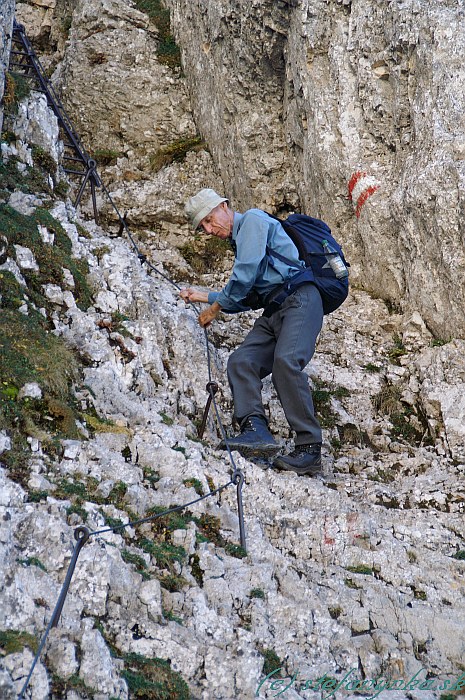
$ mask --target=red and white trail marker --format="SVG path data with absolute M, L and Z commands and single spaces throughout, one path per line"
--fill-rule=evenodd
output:
M 378 180 L 365 172 L 361 171 L 354 172 L 349 181 L 348 186 L 349 199 L 355 204 L 355 214 L 358 219 L 361 213 L 362 208 L 370 196 L 374 194 L 380 187 L 380 184 Z

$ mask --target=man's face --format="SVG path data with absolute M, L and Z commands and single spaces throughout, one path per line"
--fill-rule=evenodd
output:
M 207 233 L 223 239 L 229 238 L 232 226 L 232 220 L 231 213 L 226 202 L 223 202 L 216 207 L 200 222 L 199 227 L 202 228 Z

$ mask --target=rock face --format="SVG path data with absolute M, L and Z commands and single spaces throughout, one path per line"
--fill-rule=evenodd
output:
M 464 336 L 465 265 L 463 219 L 465 166 L 463 144 L 465 91 L 463 9 L 455 2 L 417 1 L 385 3 L 380 0 L 275 2 L 260 0 L 239 6 L 234 0 L 207 3 L 167 0 L 180 46 L 196 121 L 218 164 L 228 192 L 238 207 L 280 205 L 297 202 L 301 210 L 326 219 L 344 243 L 353 266 L 353 279 L 362 287 L 401 305 L 404 310 L 419 310 L 430 329 L 440 337 Z M 356 172 L 367 172 L 375 190 L 355 217 L 356 203 L 348 199 L 348 184 Z
M 407 681 L 416 674 L 424 686 L 390 692 L 392 700 L 437 700 L 463 675 L 465 606 L 462 592 L 465 567 L 464 482 L 465 451 L 464 340 L 435 341 L 419 307 L 407 315 L 354 285 L 349 300 L 325 321 L 315 356 L 307 369 L 323 429 L 323 476 L 314 479 L 283 473 L 216 449 L 221 434 L 211 412 L 203 442 L 195 431 L 207 399 L 205 387 L 210 378 L 218 382 L 218 412 L 230 432 L 231 403 L 225 371 L 228 354 L 243 338 L 257 314 L 222 316 L 205 337 L 194 311 L 180 300 L 177 285 L 195 272 L 171 247 L 178 230 L 186 233 L 181 201 L 202 183 L 220 185 L 215 162 L 239 205 L 254 197 L 273 207 L 321 203 L 344 214 L 351 247 L 356 253 L 385 210 L 386 186 L 381 177 L 387 163 L 352 181 L 354 201 L 380 184 L 355 216 L 353 206 L 329 192 L 336 166 L 335 151 L 320 182 L 308 165 L 311 152 L 323 173 L 322 133 L 310 119 L 336 119 L 338 106 L 328 90 L 324 69 L 328 56 L 317 42 L 307 58 L 315 97 L 326 94 L 328 109 L 324 113 L 305 102 L 314 139 L 285 150 L 284 141 L 303 104 L 282 81 L 290 67 L 289 31 L 305 33 L 299 44 L 308 48 L 310 26 L 317 23 L 336 60 L 336 39 L 358 8 L 329 4 L 330 12 L 280 3 L 268 8 L 256 0 L 238 11 L 231 6 L 198 3 L 185 8 L 185 18 L 212 33 L 197 59 L 205 82 L 217 85 L 214 72 L 222 46 L 226 88 L 235 65 L 244 65 L 236 99 L 243 114 L 237 114 L 227 89 L 222 95 L 238 160 L 226 157 L 220 102 L 207 106 L 193 99 L 193 109 L 212 150 L 188 153 L 184 161 L 165 165 L 154 175 L 145 170 L 144 147 L 137 147 L 145 109 L 156 122 L 156 108 L 140 98 L 124 139 L 110 128 L 103 132 L 110 145 L 128 144 L 127 156 L 107 170 L 118 205 L 132 204 L 131 219 L 141 221 L 154 270 L 141 262 L 125 237 L 114 237 L 51 192 L 3 191 L 1 214 L 21 222 L 23 236 L 35 225 L 29 248 L 22 239 L 2 246 L 0 311 L 31 325 L 38 318 L 53 338 L 62 340 L 80 367 L 71 394 L 78 421 L 54 404 L 75 431 L 65 439 L 26 424 L 21 464 L 8 458 L 15 449 L 15 431 L 0 427 L 0 695 L 16 698 L 32 662 L 32 652 L 51 618 L 75 543 L 72 530 L 84 523 L 94 533 L 82 549 L 58 628 L 52 630 L 29 685 L 31 700 L 57 696 L 72 700 L 134 698 L 138 689 L 170 672 L 169 697 L 175 700 L 249 700 L 253 697 L 272 698 L 290 683 L 284 697 L 299 700 L 321 698 L 313 683 L 326 678 L 326 693 L 351 672 L 344 697 L 356 700 L 357 683 L 380 692 L 385 678 Z M 79 123 L 87 141 L 106 119 L 93 97 L 106 73 L 96 71 L 92 94 L 69 54 L 105 46 L 109 53 L 138 46 L 143 56 L 147 18 L 125 4 L 106 1 L 97 6 L 78 4 L 61 81 L 74 74 L 92 97 Z M 13 183 L 32 157 L 26 140 L 33 135 L 52 156 L 58 152 L 55 121 L 39 94 L 31 94 L 18 111 L 15 142 L 1 146 Z M 0 397 L 15 415 L 24 406 L 33 406 L 55 425 L 48 387 L 38 366 L 34 381 L 2 386 Z M 171 96 L 160 103 L 161 145 L 179 137 L 177 87 L 182 105 L 188 99 L 179 75 L 173 85 L 163 67 L 153 65 L 154 77 Z M 291 448 L 292 438 L 269 377 L 264 383 L 264 402 L 273 432 L 283 449 Z M 118 119 L 131 112 L 114 86 L 123 78 L 136 77 L 140 65 L 113 53 L 108 68 Z M 198 500 L 229 481 L 234 468 L 242 469 L 247 555 L 237 546 L 239 529 L 235 486 Z M 302 167 L 308 168 L 308 193 L 299 182 L 282 188 L 281 169 L 292 162 Z M 188 502 L 187 512 L 122 529 L 135 519 Z M 45 285 L 37 284 L 58 248 L 62 267 Z M 201 282 L 218 288 L 226 278 L 222 266 L 212 266 Z M 90 296 L 84 305 L 79 262 L 86 260 Z M 254 62 L 248 49 L 256 17 L 259 21 Z M 377 80 L 385 81 L 387 67 L 369 64 Z M 286 681 L 265 678 L 277 668 Z M 278 136 L 275 144 L 266 128 L 267 119 Z M 194 123 L 189 111 L 185 115 L 186 134 Z M 364 164 L 353 160 L 350 172 Z
M 0 93 L 0 104 L 3 105 L 3 100 L 5 84 L 5 76 L 8 65 L 11 42 L 11 37 L 13 20 L 15 4 L 14 0 L 5 0 L 0 7 Z M 0 132 L 1 131 L 3 122 L 3 110 L 0 105 Z
M 65 103 L 72 112 L 76 128 L 92 152 L 101 149 L 112 151 L 121 159 L 126 158 L 132 166 L 143 165 L 150 172 L 150 160 L 163 146 L 180 139 L 187 139 L 196 135 L 196 128 L 190 115 L 187 95 L 183 94 L 183 82 L 170 68 L 159 63 L 157 59 L 158 35 L 156 26 L 149 22 L 148 17 L 129 4 L 114 0 L 100 0 L 96 3 L 78 2 L 75 9 L 66 54 L 55 77 L 62 90 Z
M 200 186 L 224 183 L 224 191 L 239 210 L 254 205 L 276 210 L 299 209 L 326 219 L 345 246 L 355 284 L 401 307 L 408 315 L 418 309 L 430 330 L 440 339 L 465 335 L 462 309 L 465 297 L 462 211 L 465 173 L 463 154 L 464 73 L 461 58 L 465 49 L 460 10 L 454 3 L 416 1 L 387 3 L 365 0 L 347 2 L 274 2 L 262 0 L 243 6 L 229 0 L 207 4 L 169 0 L 173 26 L 181 48 L 185 80 L 155 59 L 159 41 L 157 27 L 143 14 L 117 0 L 104 0 L 91 9 L 88 3 L 77 3 L 65 59 L 55 76 L 80 131 L 94 149 L 110 149 L 118 158 L 118 168 L 108 174 L 117 183 L 118 201 L 137 225 L 166 226 L 166 208 L 157 205 L 167 197 L 157 168 L 147 177 L 161 150 L 175 141 L 192 138 L 198 129 L 208 145 L 215 167 L 203 163 L 202 177 L 193 180 L 175 171 L 174 179 L 181 183 L 180 199 Z M 177 225 L 182 221 L 180 214 L 170 216 Z M 144 210 L 138 200 L 150 202 Z

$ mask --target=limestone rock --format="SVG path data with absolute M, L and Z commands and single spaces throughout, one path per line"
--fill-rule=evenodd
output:
M 150 159 L 164 146 L 175 140 L 195 136 L 195 127 L 191 117 L 182 79 L 157 61 L 158 34 L 154 25 L 149 24 L 148 17 L 131 6 L 118 0 L 101 0 L 94 7 L 85 2 L 78 2 L 73 14 L 73 23 L 68 47 L 56 78 L 61 84 L 66 105 L 73 115 L 78 130 L 93 149 L 110 149 L 121 157 L 129 154 L 130 165 L 148 164 Z M 88 74 L 91 69 L 93 77 L 92 84 L 88 80 Z M 97 84 L 99 99 L 94 99 Z M 97 133 L 94 126 L 100 125 Z
M 78 671 L 79 665 L 76 656 L 76 647 L 69 639 L 53 635 L 51 639 L 46 654 L 47 661 L 54 673 L 58 675 L 61 679 L 66 679 L 73 675 Z
M 26 383 L 18 392 L 18 398 L 20 399 L 25 397 L 38 398 L 42 398 L 42 391 L 39 385 L 35 382 Z
M 43 201 L 34 195 L 26 194 L 20 191 L 14 191 L 10 197 L 8 203 L 13 209 L 26 216 L 32 215 L 37 207 L 42 205 Z
M 249 700 L 263 681 L 265 654 L 292 677 L 315 679 L 325 674 L 339 680 L 352 668 L 370 678 L 387 672 L 408 679 L 421 667 L 432 680 L 459 677 L 463 663 L 463 554 L 465 545 L 462 432 L 463 341 L 434 342 L 428 279 L 420 303 L 414 303 L 418 252 L 432 230 L 415 209 L 399 212 L 396 190 L 409 167 L 417 183 L 434 150 L 454 149 L 453 139 L 438 141 L 419 111 L 440 115 L 461 77 L 455 73 L 437 105 L 430 103 L 430 71 L 443 71 L 461 38 L 443 37 L 451 56 L 443 55 L 426 22 L 434 18 L 439 29 L 455 9 L 438 4 L 358 2 L 274 4 L 259 0 L 241 8 L 222 0 L 201 13 L 195 4 L 172 0 L 172 17 L 185 31 L 184 62 L 192 95 L 208 89 L 209 102 L 194 99 L 194 113 L 213 155 L 202 149 L 153 173 L 148 171 L 145 152 L 159 123 L 156 148 L 195 132 L 182 78 L 155 64 L 156 29 L 143 14 L 116 0 L 102 0 L 101 4 L 78 3 L 62 79 L 81 130 L 90 141 L 101 131 L 112 147 L 128 149 L 108 171 L 112 194 L 128 215 L 157 270 L 140 263 L 131 241 L 80 217 L 70 202 L 56 202 L 50 212 L 68 233 L 74 256 L 87 260 L 96 302 L 84 312 L 73 304 L 71 277 L 47 289 L 55 303 L 52 331 L 76 352 L 84 366 L 74 389 L 83 440 L 63 440 L 58 454 L 30 435 L 24 487 L 14 482 L 15 472 L 0 468 L 0 630 L 22 630 L 39 638 L 47 626 L 75 546 L 73 529 L 84 524 L 93 532 L 81 551 L 61 618 L 31 685 L 32 697 L 47 697 L 51 670 L 66 678 L 77 674 L 98 700 L 129 695 L 122 671 L 129 653 L 164 659 L 188 682 L 191 697 Z M 193 271 L 171 248 L 187 241 L 182 200 L 203 183 L 222 187 L 236 207 L 252 203 L 286 208 L 300 204 L 329 213 L 352 253 L 354 285 L 346 304 L 325 320 L 314 359 L 306 369 L 323 426 L 323 476 L 314 479 L 283 474 L 234 454 L 234 464 L 216 447 L 221 436 L 212 410 L 202 442 L 195 431 L 206 403 L 209 375 L 221 385 L 216 396 L 218 413 L 229 431 L 232 403 L 226 376 L 226 360 L 259 313 L 220 317 L 206 336 L 198 326 L 196 313 L 179 299 L 178 288 Z M 271 426 L 284 450 L 293 442 L 269 377 L 264 382 L 264 402 Z M 27 649 L 3 658 L 2 690 L 18 692 L 32 657 Z M 228 482 L 235 467 L 242 469 L 247 555 L 240 549 L 236 488 Z M 396 297 L 408 285 L 408 313 L 366 292 L 382 284 L 383 295 Z M 203 277 L 204 286 L 220 287 L 228 277 L 226 262 Z M 421 260 L 436 256 L 433 271 L 446 264 L 438 234 Z M 454 190 L 439 188 L 434 207 L 439 221 Z M 183 510 L 136 525 L 133 520 L 187 503 Z M 346 200 L 348 177 L 370 164 L 352 189 L 356 202 Z M 85 98 L 80 112 L 68 78 L 76 77 Z M 321 695 L 295 686 L 285 693 L 293 700 Z M 452 249 L 457 239 L 453 207 L 438 231 L 450 224 Z M 409 692 L 416 700 L 437 700 L 438 690 Z M 140 68 L 144 94 L 127 95 Z M 0 436 L 7 463 L 13 442 L 4 430 Z M 95 90 L 109 75 L 102 104 L 95 104 Z M 361 207 L 365 184 L 377 182 L 379 186 Z M 33 213 L 35 202 L 19 192 L 17 202 Z M 261 697 L 277 693 L 264 682 Z M 436 169 L 439 180 L 456 172 Z M 404 700 L 404 692 L 391 692 L 392 700 Z M 157 122 L 155 100 L 163 92 Z M 109 119 L 116 91 L 115 120 Z M 45 245 L 56 245 L 43 230 Z
M 6 451 L 11 449 L 11 440 L 9 436 L 3 431 L 1 431 L 0 434 L 0 454 L 1 454 Z
M 427 349 L 420 355 L 417 361 L 418 372 L 421 385 L 420 393 L 428 416 L 439 424 L 444 426 L 444 437 L 448 448 L 454 458 L 461 461 L 465 460 L 465 399 L 463 391 L 463 385 L 465 381 L 465 369 L 463 361 L 464 341 L 454 341 L 441 347 Z
M 32 252 L 30 249 L 20 245 L 15 245 L 16 259 L 18 264 L 21 269 L 29 270 L 37 272 L 39 268 Z
M 284 3 L 261 0 L 239 10 L 234 2 L 223 0 L 204 13 L 187 0 L 168 0 L 176 36 L 181 47 L 195 118 L 209 145 L 234 205 L 240 210 L 252 206 L 295 208 L 326 220 L 343 243 L 348 260 L 352 263 L 352 279 L 363 287 L 402 306 L 406 312 L 419 311 L 429 329 L 441 337 L 465 334 L 462 310 L 465 294 L 463 270 L 464 260 L 460 219 L 465 177 L 462 142 L 465 75 L 460 57 L 465 47 L 460 7 L 439 2 L 395 2 L 388 5 L 378 0 Z M 348 185 L 363 174 L 367 185 L 354 202 L 349 199 Z M 437 84 L 447 85 L 437 100 L 431 97 Z
M 2 660 L 3 665 L 13 681 L 16 693 L 18 694 L 22 688 L 26 677 L 30 669 L 34 657 L 30 650 L 26 649 L 24 652 L 11 654 Z M 36 666 L 35 672 L 30 682 L 30 686 L 34 700 L 46 700 L 49 696 L 49 683 L 47 674 L 44 665 L 39 662 Z
M 82 638 L 83 646 L 83 654 L 79 673 L 80 677 L 88 687 L 101 689 L 102 693 L 109 696 L 115 696 L 123 700 L 127 700 L 128 695 L 126 683 L 122 680 L 118 678 L 114 664 L 109 651 L 100 633 L 96 629 L 85 630 Z
M 17 138 L 24 142 L 37 145 L 44 149 L 53 159 L 57 164 L 62 153 L 62 143 L 59 139 L 59 130 L 57 118 L 49 106 L 45 95 L 33 91 L 29 97 L 21 101 L 18 110 L 18 115 L 15 121 L 15 131 Z

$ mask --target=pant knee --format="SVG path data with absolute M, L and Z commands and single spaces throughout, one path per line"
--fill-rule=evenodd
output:
M 274 379 L 276 377 L 280 378 L 297 374 L 301 372 L 305 368 L 306 364 L 304 360 L 300 361 L 296 358 L 288 356 L 279 356 L 274 359 L 272 374 Z
M 250 367 L 250 363 L 244 355 L 240 348 L 232 353 L 229 357 L 227 363 L 227 368 L 228 374 L 243 374 L 244 370 L 248 367 Z

